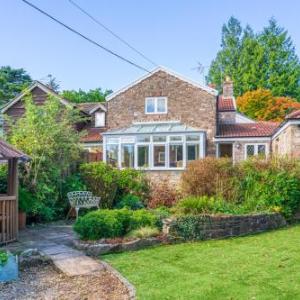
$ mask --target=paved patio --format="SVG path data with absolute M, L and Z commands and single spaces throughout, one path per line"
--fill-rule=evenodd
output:
M 4 247 L 14 253 L 18 253 L 28 249 L 37 249 L 51 259 L 57 268 L 67 275 L 72 276 L 85 275 L 100 271 L 106 267 L 99 261 L 97 261 L 85 255 L 83 252 L 73 249 L 73 241 L 76 237 L 71 225 L 57 224 L 51 224 L 49 225 L 39 225 L 34 227 L 30 227 L 20 232 L 18 242 L 12 243 Z

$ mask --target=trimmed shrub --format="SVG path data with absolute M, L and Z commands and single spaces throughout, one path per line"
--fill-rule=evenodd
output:
M 117 192 L 119 175 L 118 170 L 113 168 L 109 165 L 102 162 L 94 162 L 92 163 L 86 163 L 80 166 L 80 170 L 83 178 L 86 184 L 88 189 L 95 195 L 101 197 L 100 204 L 101 208 L 112 208 L 115 197 Z
M 150 226 L 155 227 L 153 226 L 158 226 L 160 225 L 158 216 L 149 210 L 141 209 L 142 210 L 137 210 L 132 212 L 130 223 L 130 230 L 133 230 L 141 227 Z
M 148 207 L 150 208 L 167 207 L 171 207 L 175 204 L 176 204 L 178 197 L 178 192 L 175 187 L 171 185 L 167 179 L 163 180 L 161 180 L 159 184 L 158 182 L 153 182 L 151 185 L 150 200 L 149 198 Z
M 79 235 L 81 239 L 95 240 L 103 238 L 108 238 L 121 237 L 125 235 L 130 231 L 137 229 L 141 227 L 149 226 L 154 227 L 159 224 L 159 220 L 157 216 L 149 211 L 145 210 L 140 210 L 134 211 L 130 210 L 123 208 L 125 209 L 120 209 L 110 210 L 106 209 L 94 211 L 89 213 L 84 216 L 79 218 L 74 225 L 74 229 Z
M 119 209 L 124 208 L 128 208 L 134 210 L 140 209 L 144 208 L 144 206 L 142 202 L 141 202 L 139 197 L 131 194 L 126 194 L 121 200 L 117 202 L 116 207 L 117 208 Z

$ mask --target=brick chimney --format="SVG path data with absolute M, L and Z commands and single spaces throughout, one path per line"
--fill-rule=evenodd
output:
M 230 78 L 229 76 L 226 76 L 225 80 L 223 84 L 223 97 L 224 99 L 233 98 L 234 94 L 233 96 L 233 82 Z

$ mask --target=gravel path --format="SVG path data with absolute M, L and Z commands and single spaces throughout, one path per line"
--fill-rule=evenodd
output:
M 20 278 L 18 281 L 10 283 L 0 283 L 0 299 L 11 300 L 35 300 L 39 299 L 48 300 L 106 300 L 128 300 L 128 293 L 125 287 L 114 275 L 106 271 L 97 272 L 92 275 L 69 277 L 59 272 L 48 262 L 41 263 L 28 265 L 23 266 L 20 271 Z

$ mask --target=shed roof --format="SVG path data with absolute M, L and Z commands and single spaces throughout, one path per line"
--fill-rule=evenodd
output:
M 4 159 L 19 158 L 23 158 L 28 159 L 29 157 L 25 154 L 19 150 L 18 150 L 12 146 L 1 139 L 0 140 L 0 159 Z

